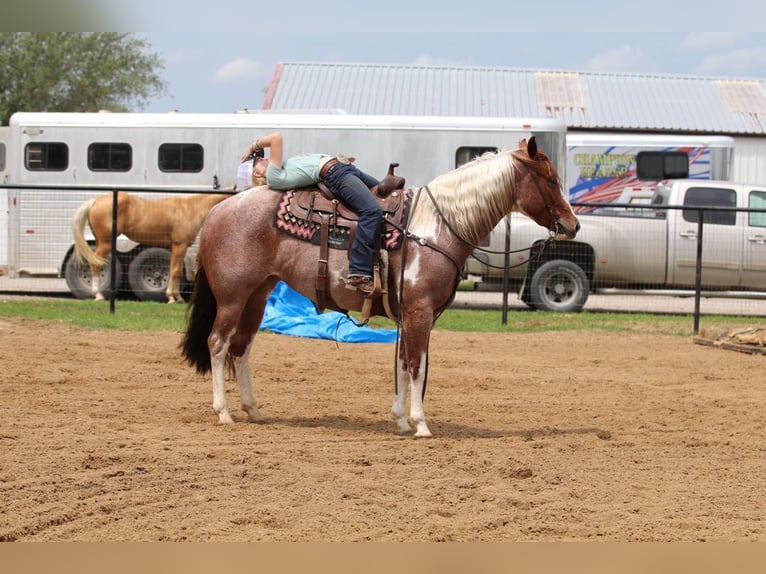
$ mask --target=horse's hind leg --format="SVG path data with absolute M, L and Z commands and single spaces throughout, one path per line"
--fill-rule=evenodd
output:
M 166 294 L 169 303 L 184 303 L 180 293 L 180 288 L 183 277 L 184 260 L 188 247 L 187 243 L 173 243 L 171 246 L 171 253 L 170 264 Z
M 233 420 L 228 409 L 226 397 L 226 380 L 225 375 L 227 364 L 227 358 L 231 356 L 232 341 L 236 333 L 238 321 L 241 316 L 243 305 L 237 302 L 229 303 L 225 305 L 219 305 L 211 332 L 208 338 L 208 346 L 210 353 L 210 359 L 213 394 L 213 409 L 218 415 L 220 424 L 231 424 Z M 244 352 L 245 344 L 240 355 L 240 359 Z
M 210 350 L 211 368 L 213 395 L 213 409 L 218 415 L 220 424 L 227 424 L 234 423 L 228 410 L 226 398 L 226 383 L 225 378 L 226 360 L 229 351 L 231 334 L 229 330 L 222 332 L 219 326 L 220 309 L 219 314 L 209 337 L 208 338 L 208 346 Z
M 104 266 L 102 263 L 93 263 L 90 265 L 91 271 L 91 292 L 95 300 L 104 300 L 105 298 L 101 290 L 100 280 L 102 270 Z M 111 248 L 111 240 L 97 240 L 95 255 L 105 261 L 110 254 Z
M 226 358 L 233 351 L 235 338 L 242 338 L 242 334 L 237 334 L 227 337 L 222 337 L 219 333 L 215 333 L 208 339 L 211 351 L 211 370 L 213 386 L 213 409 L 218 415 L 220 424 L 229 424 L 234 422 L 228 409 L 226 397 L 226 382 L 225 378 L 226 364 Z M 248 343 L 239 355 L 232 354 L 233 362 L 243 410 L 247 413 L 250 421 L 257 422 L 262 420 L 253 391 L 252 379 L 248 363 L 252 343 Z
M 262 422 L 263 418 L 258 408 L 254 393 L 251 372 L 249 364 L 249 356 L 252 348 L 253 340 L 258 330 L 263 317 L 267 300 L 273 285 L 261 287 L 252 294 L 242 313 L 238 327 L 231 341 L 230 352 L 234 360 L 235 371 L 239 390 L 242 409 L 246 412 L 251 422 Z
M 258 408 L 254 393 L 251 372 L 249 366 L 249 357 L 252 346 L 252 339 L 241 356 L 234 358 L 234 365 L 239 391 L 242 409 L 247 413 L 248 419 L 252 422 L 262 422 L 263 418 Z

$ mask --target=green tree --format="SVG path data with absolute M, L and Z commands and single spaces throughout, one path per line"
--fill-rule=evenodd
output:
M 164 63 L 156 53 L 152 52 L 149 41 L 128 33 L 102 32 L 0 32 L 0 124 L 7 125 L 12 114 L 17 111 L 91 112 L 106 109 L 116 112 L 142 109 L 151 97 L 165 94 L 168 88 L 158 73 L 164 68 Z

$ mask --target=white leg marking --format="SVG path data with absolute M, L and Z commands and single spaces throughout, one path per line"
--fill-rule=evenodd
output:
M 399 434 L 407 434 L 412 430 L 408 422 L 406 414 L 406 402 L 407 390 L 410 384 L 410 379 L 405 367 L 405 363 L 397 358 L 396 368 L 397 370 L 397 391 L 393 402 L 391 411 L 393 420 L 396 422 Z
M 237 382 L 238 384 L 242 409 L 247 413 L 248 417 L 251 422 L 262 422 L 263 418 L 258 409 L 253 389 L 251 373 L 248 361 L 252 345 L 252 341 L 247 347 L 242 357 L 236 358 L 234 362 Z
M 228 352 L 230 336 L 226 338 L 226 342 L 222 343 L 216 335 L 213 339 L 211 347 L 216 349 L 216 352 L 211 351 L 211 369 L 213 388 L 213 409 L 218 414 L 220 423 L 225 424 L 233 423 L 233 421 L 227 407 L 224 371 L 225 371 L 225 359 Z
M 100 291 L 100 273 L 92 274 L 91 281 L 91 292 L 93 296 L 96 300 L 103 300 L 105 299 L 103 295 Z
M 417 377 L 412 379 L 410 391 L 411 395 L 410 421 L 414 424 L 416 428 L 415 437 L 431 437 L 432 435 L 426 423 L 423 402 L 423 388 L 425 381 L 425 377 L 427 370 L 427 365 L 428 357 L 426 352 L 421 357 L 419 373 Z

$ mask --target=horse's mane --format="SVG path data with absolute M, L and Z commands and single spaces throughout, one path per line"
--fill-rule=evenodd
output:
M 515 174 L 515 160 L 521 160 L 532 169 L 537 171 L 543 162 L 529 158 L 517 149 L 486 153 L 451 171 L 436 177 L 427 185 L 435 202 L 421 196 L 410 222 L 410 228 L 414 230 L 428 226 L 438 217 L 434 202 L 449 225 L 460 237 L 475 244 L 479 243 L 501 218 L 512 210 L 515 200 L 514 178 Z

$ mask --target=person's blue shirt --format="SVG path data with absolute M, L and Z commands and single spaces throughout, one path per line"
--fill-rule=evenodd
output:
M 304 187 L 312 185 L 320 180 L 319 171 L 320 160 L 327 155 L 314 153 L 290 157 L 282 162 L 282 170 L 269 163 L 266 172 L 267 185 L 273 189 L 282 190 L 286 190 Z

